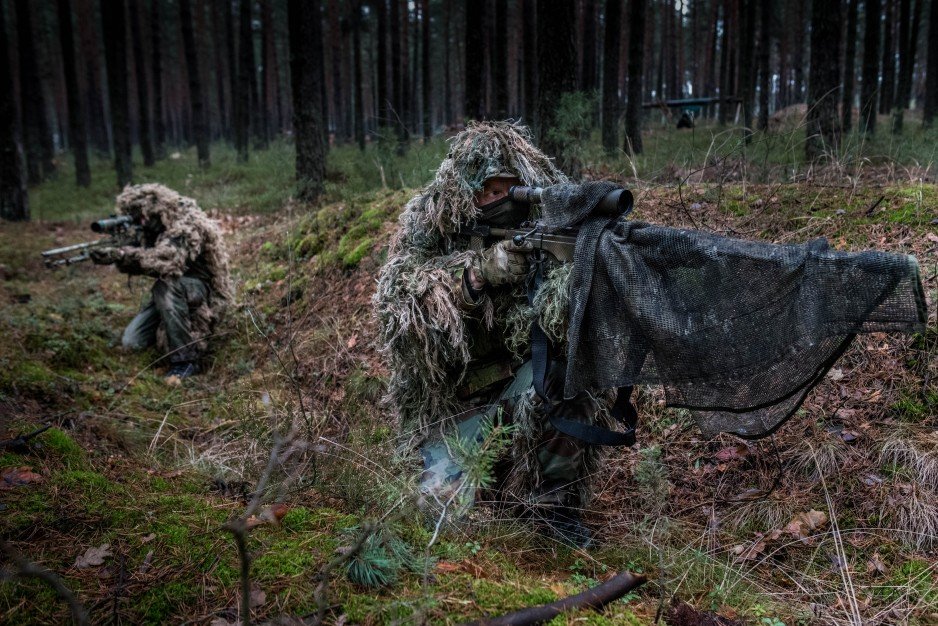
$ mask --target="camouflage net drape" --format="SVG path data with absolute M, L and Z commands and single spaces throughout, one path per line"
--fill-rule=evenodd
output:
M 803 245 L 781 245 L 733 239 L 697 231 L 663 227 L 645 223 L 587 218 L 580 231 L 571 281 L 566 396 L 571 397 L 583 389 L 598 390 L 640 383 L 663 384 L 669 406 L 689 408 L 705 433 L 730 432 L 749 438 L 770 434 L 798 409 L 808 391 L 823 377 L 856 334 L 882 331 L 923 332 L 926 319 L 925 300 L 915 257 L 871 251 L 854 253 L 833 251 L 822 238 Z M 587 213 L 599 194 L 590 185 L 559 185 L 544 195 L 544 219 L 553 224 L 571 223 Z

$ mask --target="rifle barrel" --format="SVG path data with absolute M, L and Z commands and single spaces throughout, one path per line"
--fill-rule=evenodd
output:
M 75 251 L 82 250 L 101 245 L 102 241 L 96 241 L 92 242 L 85 242 L 57 248 L 44 251 L 41 253 L 42 257 L 47 258 L 70 253 Z

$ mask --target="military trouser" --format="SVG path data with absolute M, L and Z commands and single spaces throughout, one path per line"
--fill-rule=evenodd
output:
M 579 494 L 583 491 L 581 481 L 588 480 L 586 462 L 588 444 L 554 429 L 544 412 L 536 406 L 534 419 L 541 423 L 535 451 L 538 469 L 536 483 L 532 485 L 531 504 L 579 506 Z M 455 499 L 460 507 L 472 506 L 475 488 L 462 482 L 463 468 L 452 456 L 446 442 L 438 437 L 423 443 L 420 450 L 424 463 L 424 471 L 421 477 L 421 491 L 442 503 L 459 491 Z M 485 418 L 496 419 L 500 411 L 504 424 L 512 421 L 514 411 L 525 396 L 533 396 L 533 369 L 530 362 L 526 362 L 518 371 L 513 381 L 489 404 L 465 418 L 456 420 L 457 432 L 448 433 L 449 436 L 457 435 L 461 440 L 481 443 L 484 435 L 481 427 Z M 602 408 L 599 402 L 585 393 L 573 399 L 555 403 L 550 410 L 569 419 L 593 423 Z M 547 389 L 563 384 L 563 363 L 557 363 L 548 374 Z M 526 436 L 522 433 L 515 436 Z
M 158 329 L 162 324 L 167 338 L 167 354 L 171 363 L 179 363 L 195 361 L 200 355 L 191 331 L 191 313 L 207 300 L 209 287 L 200 279 L 184 276 L 177 279 L 158 279 L 152 287 L 150 300 L 128 325 L 123 334 L 122 342 L 125 347 L 132 349 L 142 349 L 155 345 Z

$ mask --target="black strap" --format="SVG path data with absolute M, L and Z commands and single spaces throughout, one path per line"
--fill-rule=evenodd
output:
M 625 431 L 617 431 L 583 422 L 565 418 L 555 414 L 553 410 L 548 409 L 548 419 L 553 427 L 558 431 L 592 445 L 619 446 L 631 446 L 635 444 L 635 429 L 637 421 L 637 413 L 630 401 L 633 387 L 620 387 L 618 391 L 616 400 L 610 410 L 612 417 L 627 427 Z M 536 393 L 549 408 L 553 403 L 546 391 L 545 384 L 551 360 L 551 343 L 535 318 L 531 327 L 531 343 L 533 382 Z M 536 257 L 534 274 L 528 284 L 528 302 L 533 305 L 534 296 L 543 280 L 543 260 Z

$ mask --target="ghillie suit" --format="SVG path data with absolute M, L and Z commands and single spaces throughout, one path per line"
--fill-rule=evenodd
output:
M 127 186 L 118 197 L 116 204 L 118 211 L 142 223 L 137 243 L 103 253 L 96 262 L 113 262 L 121 272 L 131 275 L 144 275 L 156 278 L 151 300 L 125 331 L 124 344 L 129 347 L 144 347 L 154 341 L 159 349 L 174 363 L 195 361 L 206 348 L 208 338 L 232 299 L 227 253 L 218 227 L 197 205 L 195 201 L 159 184 Z
M 588 481 L 583 479 L 595 470 L 599 459 L 597 450 L 559 435 L 536 410 L 530 365 L 522 363 L 529 350 L 530 321 L 536 319 L 556 343 L 563 340 L 569 272 L 560 266 L 550 273 L 531 309 L 523 285 L 488 286 L 477 300 L 466 297 L 464 275 L 478 253 L 461 247 L 452 232 L 481 215 L 473 199 L 489 178 L 505 171 L 528 186 L 544 186 L 566 182 L 566 177 L 532 144 L 528 129 L 508 123 L 474 123 L 452 140 L 452 144 L 433 181 L 406 205 L 379 279 L 374 304 L 380 327 L 379 344 L 391 371 L 388 398 L 400 417 L 402 450 L 411 450 L 429 440 L 455 431 L 455 424 L 474 412 L 496 420 L 506 417 L 513 423 L 509 468 L 501 483 L 501 497 L 519 502 L 569 498 L 582 506 L 588 495 Z M 580 420 L 604 420 L 612 398 L 583 395 L 570 412 Z M 423 445 L 424 461 L 428 468 L 436 459 L 430 459 Z M 562 370 L 551 374 L 562 386 Z

